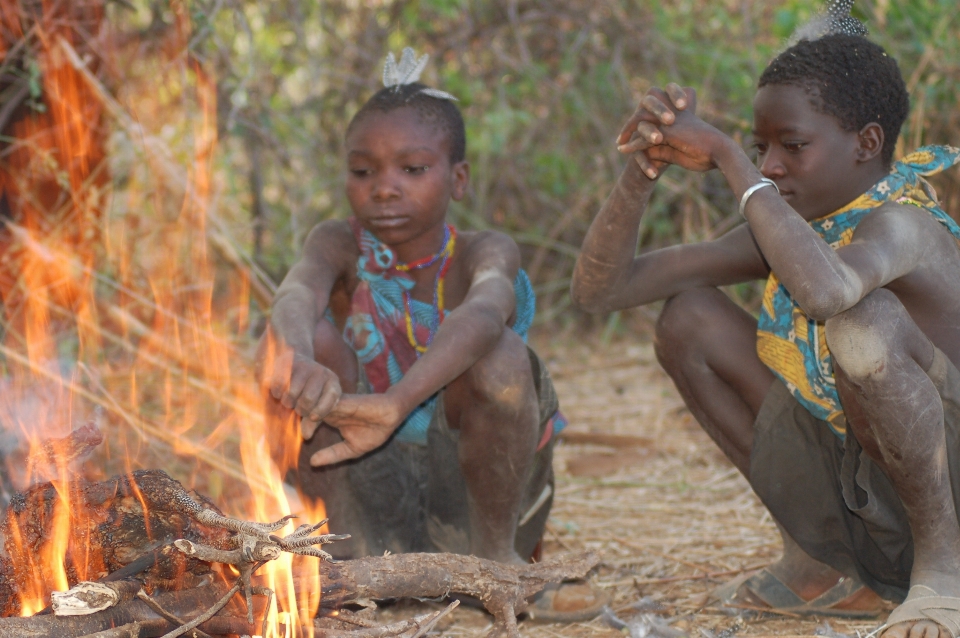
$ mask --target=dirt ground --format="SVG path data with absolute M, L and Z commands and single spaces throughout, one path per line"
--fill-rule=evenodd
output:
M 706 605 L 710 591 L 737 575 L 776 560 L 780 552 L 779 536 L 769 515 L 751 491 L 747 483 L 704 434 L 684 406 L 672 383 L 656 362 L 651 345 L 632 342 L 609 344 L 554 345 L 543 340 L 536 345 L 553 375 L 564 413 L 570 422 L 568 439 L 558 446 L 555 462 L 557 489 L 548 528 L 544 555 L 548 557 L 567 550 L 594 550 L 602 553 L 603 561 L 590 580 L 613 596 L 612 608 L 625 622 L 637 616 L 636 604 L 646 596 L 663 606 L 658 613 L 693 638 L 720 638 L 764 635 L 793 636 L 835 632 L 860 637 L 879 627 L 879 620 L 855 621 L 807 619 L 746 611 L 737 616 Z M 610 636 L 622 634 L 598 618 L 590 622 L 568 625 L 521 624 L 521 634 L 532 638 Z M 459 608 L 437 627 L 441 633 L 452 637 L 482 635 L 491 619 L 478 610 Z M 583 443 L 589 432 L 629 436 L 611 446 Z M 422 604 L 412 604 L 380 613 L 408 617 Z

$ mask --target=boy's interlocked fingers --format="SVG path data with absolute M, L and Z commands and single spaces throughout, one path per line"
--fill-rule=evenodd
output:
M 622 129 L 617 139 L 618 151 L 623 154 L 633 154 L 642 171 L 651 179 L 655 178 L 663 167 L 670 162 L 654 161 L 644 151 L 656 145 L 663 143 L 664 137 L 659 127 L 673 125 L 676 121 L 678 112 L 684 110 L 695 111 L 696 95 L 694 89 L 685 89 L 674 83 L 670 83 L 663 89 L 652 87 L 642 99 L 637 109 Z
M 695 113 L 696 103 L 696 92 L 691 88 L 684 89 L 675 83 L 670 83 L 662 89 L 653 86 L 642 99 L 633 115 L 626 122 L 617 138 L 618 147 L 627 143 L 641 122 L 646 121 L 656 125 L 664 124 L 668 125 L 674 123 L 676 111 L 687 110 Z

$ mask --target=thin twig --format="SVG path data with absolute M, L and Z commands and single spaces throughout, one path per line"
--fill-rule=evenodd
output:
M 162 617 L 177 626 L 181 626 L 185 624 L 184 620 L 166 610 L 142 589 L 137 594 L 137 598 L 146 604 L 149 608 Z M 202 638 L 211 638 L 209 634 L 199 629 L 194 629 L 194 634 Z
M 460 604 L 460 600 L 453 600 L 447 607 L 436 614 L 419 629 L 411 638 L 420 638 L 430 631 L 437 623 L 438 621 L 451 612 Z
M 239 590 L 241 586 L 239 578 L 232 588 L 218 601 L 208 610 L 191 621 L 177 628 L 161 637 L 162 638 L 177 638 L 185 633 L 194 629 L 211 618 L 222 609 Z
M 736 575 L 761 568 L 769 564 L 769 561 L 764 563 L 745 568 L 717 572 L 713 572 L 696 575 L 646 579 L 632 579 L 633 584 L 655 584 L 703 580 Z
M 763 613 L 767 613 L 782 616 L 799 619 L 804 617 L 798 614 L 770 607 L 762 607 L 740 604 L 723 605 L 723 606 L 730 609 L 741 609 Z

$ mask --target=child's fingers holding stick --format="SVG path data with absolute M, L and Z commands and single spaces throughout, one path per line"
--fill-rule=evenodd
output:
M 282 348 L 278 354 L 266 363 L 265 368 L 264 381 L 273 399 L 281 402 L 286 394 L 289 387 L 295 353 L 292 348 Z M 292 405 L 286 407 L 291 408 Z

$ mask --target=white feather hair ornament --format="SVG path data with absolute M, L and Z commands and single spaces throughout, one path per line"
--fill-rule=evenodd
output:
M 835 35 L 840 34 L 858 36 L 864 36 L 868 34 L 866 26 L 859 20 L 850 14 L 855 0 L 831 0 L 824 11 L 820 12 L 807 22 L 796 29 L 788 41 L 787 46 L 792 46 L 803 40 L 813 41 L 828 35 Z
M 383 67 L 383 83 L 385 87 L 397 89 L 402 86 L 418 82 L 429 60 L 429 54 L 424 54 L 418 58 L 412 48 L 406 47 L 402 52 L 399 63 L 398 63 L 392 51 L 388 53 Z M 431 88 L 424 88 L 413 95 L 422 94 L 438 99 L 454 101 L 458 101 L 456 97 L 446 92 Z

